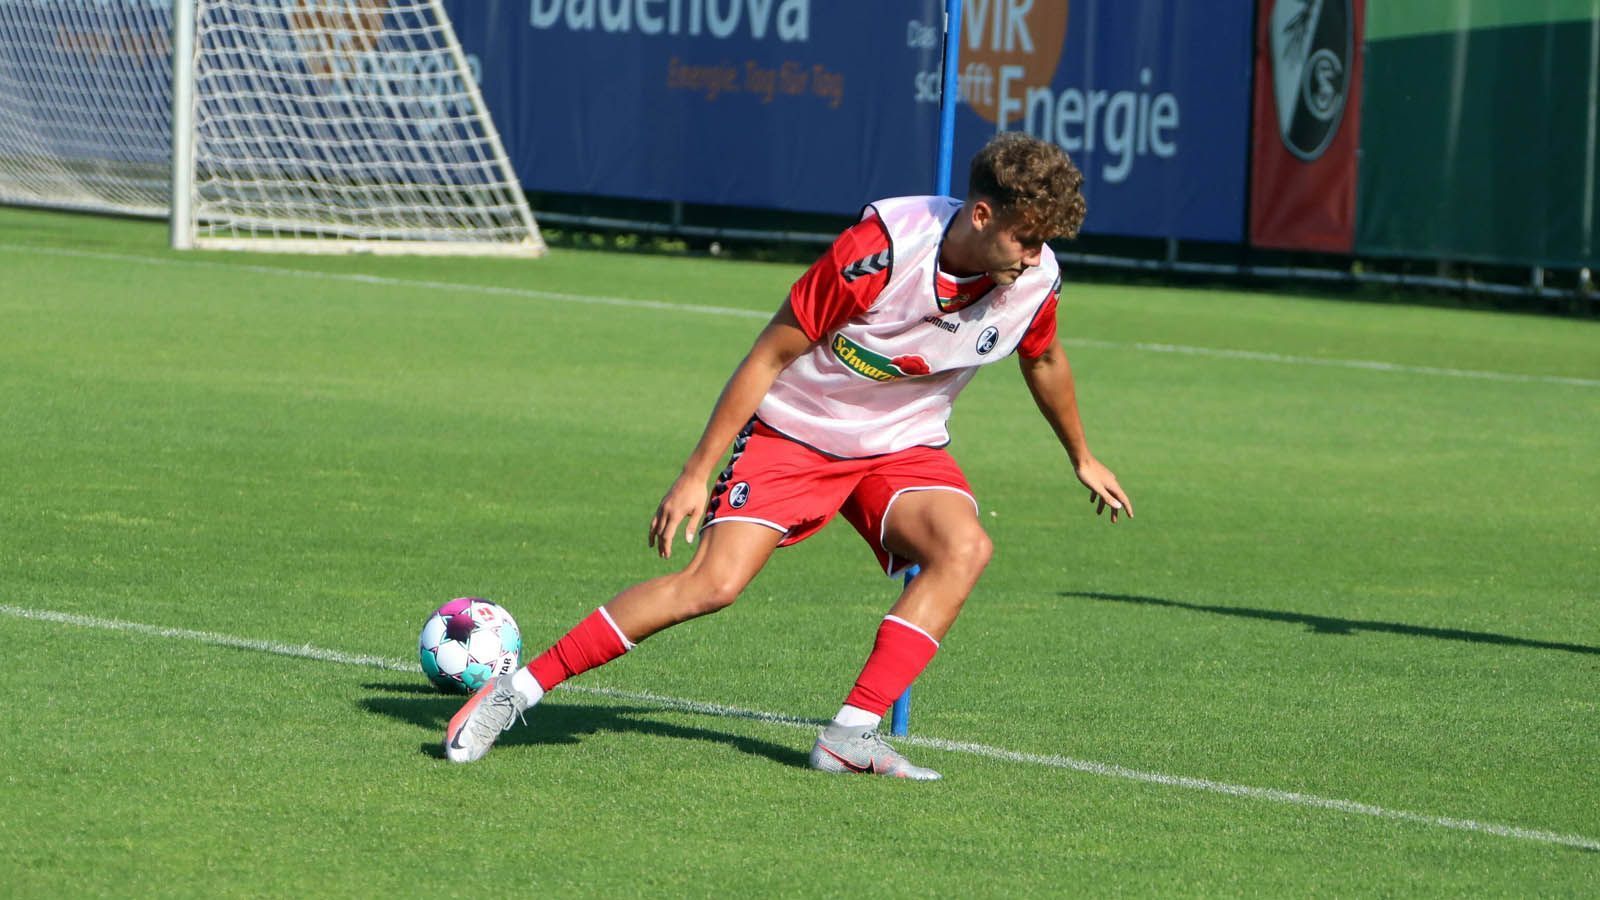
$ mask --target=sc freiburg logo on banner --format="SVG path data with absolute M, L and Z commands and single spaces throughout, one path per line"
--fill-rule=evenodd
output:
M 1273 90 L 1281 140 L 1291 153 L 1307 162 L 1319 159 L 1334 139 L 1342 119 L 1352 69 L 1355 22 L 1353 0 L 1278 0 L 1271 12 L 1270 26 Z

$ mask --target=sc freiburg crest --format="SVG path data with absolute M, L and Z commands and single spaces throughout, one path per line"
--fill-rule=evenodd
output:
M 1345 104 L 1353 61 L 1354 12 L 1352 0 L 1278 0 L 1271 13 L 1270 32 L 1273 72 L 1273 88 L 1280 134 L 1286 148 L 1298 158 L 1309 162 L 1320 157 L 1337 134 Z

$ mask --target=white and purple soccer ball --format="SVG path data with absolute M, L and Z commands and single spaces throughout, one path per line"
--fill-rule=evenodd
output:
M 451 600 L 434 611 L 425 622 L 419 640 L 420 665 L 431 682 L 442 690 L 455 693 L 473 693 L 496 676 L 512 672 L 518 664 L 521 650 L 520 630 L 511 615 L 501 607 L 484 599 L 467 597 Z

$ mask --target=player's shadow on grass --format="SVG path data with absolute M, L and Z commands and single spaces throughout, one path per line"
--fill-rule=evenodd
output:
M 527 716 L 527 725 L 519 723 L 497 740 L 496 747 L 526 745 L 579 743 L 584 736 L 600 732 L 633 733 L 722 744 L 748 754 L 765 757 L 786 766 L 806 767 L 809 755 L 793 747 L 711 729 L 660 721 L 651 717 L 668 711 L 660 708 L 569 703 L 558 699 L 541 704 Z M 464 697 L 443 695 L 427 686 L 397 683 L 372 683 L 363 686 L 377 693 L 360 701 L 364 709 L 414 724 L 436 735 L 441 735 L 451 716 L 461 707 Z M 436 737 L 422 746 L 422 753 L 438 758 L 443 756 L 441 742 Z
M 1109 593 L 1066 591 L 1061 596 L 1183 609 L 1192 611 L 1305 625 L 1317 634 L 1350 635 L 1362 631 L 1388 633 L 1477 643 L 1561 651 L 1584 654 L 1600 655 L 1600 647 L 1576 644 L 1534 640 L 1492 633 L 1378 621 L 1355 620 L 1274 610 L 1199 604 L 1152 597 Z

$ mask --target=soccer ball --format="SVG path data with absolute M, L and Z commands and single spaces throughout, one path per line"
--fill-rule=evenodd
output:
M 419 648 L 421 667 L 431 682 L 442 690 L 454 693 L 474 693 L 493 678 L 513 671 L 519 663 L 521 640 L 519 628 L 511 615 L 498 605 L 482 598 L 456 598 L 441 606 L 428 617 L 420 633 Z

